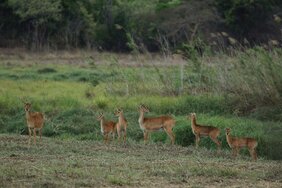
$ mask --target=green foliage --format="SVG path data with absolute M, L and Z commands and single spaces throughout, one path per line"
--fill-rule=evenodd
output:
M 31 20 L 32 21 L 36 23 L 34 24 L 42 24 L 48 21 L 49 20 L 54 20 L 58 21 L 60 18 L 61 9 L 60 4 L 61 4 L 61 0 L 51 0 L 47 1 L 35 0 L 8 0 L 8 4 L 13 8 L 15 12 L 21 19 L 23 21 Z
M 216 0 L 216 5 L 220 13 L 222 13 L 224 18 L 226 22 L 231 28 L 236 29 L 236 32 L 240 32 L 243 35 L 250 31 L 251 30 L 257 29 L 258 24 L 259 25 L 265 25 L 266 22 L 268 17 L 268 14 L 271 10 L 273 3 L 273 1 L 265 0 L 228 0 L 230 1 L 222 0 Z
M 171 8 L 178 6 L 182 1 L 183 0 L 159 0 L 159 2 L 157 4 L 156 9 L 159 11 L 164 9 Z
M 57 72 L 55 69 L 51 68 L 46 67 L 48 68 L 37 69 L 39 70 L 37 72 L 42 74 L 49 73 L 53 73 Z
M 173 129 L 173 133 L 174 132 L 176 136 L 176 140 L 175 140 L 177 144 L 184 146 L 188 146 L 195 143 L 194 134 L 193 135 L 192 131 L 189 119 L 188 120 L 187 116 L 183 116 L 185 117 L 181 117 L 177 118 L 177 126 Z
M 227 26 L 234 30 L 234 34 L 241 37 L 254 38 L 254 42 L 261 42 L 259 37 L 253 36 L 248 36 L 251 32 L 265 27 L 272 20 L 271 16 L 278 13 L 282 7 L 280 1 L 276 0 L 232 0 L 228 1 L 220 0 L 204 0 L 200 1 L 190 0 L 121 0 L 117 1 L 111 0 L 51 0 L 47 1 L 33 0 L 2 0 L 0 3 L 0 19 L 1 23 L 0 32 L 1 36 L 0 45 L 6 47 L 12 47 L 23 46 L 33 50 L 83 48 L 95 48 L 99 50 L 144 52 L 149 51 L 161 51 L 168 54 L 182 46 L 189 56 L 195 48 L 202 48 L 194 45 L 186 46 L 187 41 L 194 41 L 195 37 L 200 37 L 206 42 L 211 44 L 210 37 L 210 32 L 221 31 L 221 20 L 218 15 L 214 10 L 214 6 L 216 6 L 224 19 Z M 279 33 L 279 25 L 276 26 L 272 24 L 267 33 Z M 204 49 L 197 49 L 198 52 Z M 273 26 L 274 30 L 270 31 Z
M 80 47 L 96 48 L 100 50 L 131 51 L 137 50 L 143 52 L 147 50 L 154 51 L 161 49 L 161 43 L 158 39 L 161 33 L 165 33 L 167 29 L 161 27 L 163 23 L 167 24 L 162 12 L 166 10 L 173 10 L 183 3 L 179 0 L 167 0 L 163 1 L 153 0 L 145 0 L 141 1 L 137 0 L 130 1 L 126 0 L 116 1 L 110 1 L 98 0 L 94 1 L 88 0 L 79 1 L 73 0 L 63 0 L 42 1 L 36 0 L 28 1 L 10 0 L 0 5 L 4 17 L 9 17 L 9 21 L 3 20 L 3 26 L 1 26 L 0 31 L 7 38 L 14 40 L 19 38 L 23 38 L 24 46 L 34 49 L 41 49 L 45 47 L 53 49 L 61 48 Z M 165 17 L 170 19 L 171 15 L 168 14 Z
M 222 78 L 214 83 L 214 88 L 222 93 L 224 91 L 226 95 L 235 96 L 236 100 L 234 106 L 236 109 L 237 107 L 238 114 L 244 114 L 249 112 L 252 108 L 254 112 L 260 106 L 269 107 L 275 104 L 281 104 L 282 89 L 282 77 L 280 71 L 282 67 L 280 59 L 281 50 L 271 52 L 259 47 L 255 48 L 246 50 L 245 52 L 238 52 L 235 60 L 232 56 L 224 62 L 218 62 L 217 66 L 215 67 L 218 78 Z M 272 114 L 272 116 L 279 116 L 279 112 L 282 112 L 278 106 L 276 115 Z M 244 101 L 244 103 L 239 103 L 236 101 Z M 228 66 L 228 70 L 224 69 Z M 224 56 L 225 58 L 228 56 Z
M 51 29 L 54 25 L 60 21 L 61 17 L 61 1 L 59 0 L 44 1 L 38 0 L 8 0 L 8 6 L 12 8 L 14 14 L 20 18 L 18 23 L 24 28 L 29 28 L 22 33 L 24 33 L 23 37 L 27 39 L 28 47 L 34 49 L 38 48 L 42 48 L 46 43 L 46 30 Z M 47 31 L 50 32 L 52 31 Z

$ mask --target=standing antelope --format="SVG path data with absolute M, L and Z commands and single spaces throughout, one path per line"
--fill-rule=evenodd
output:
M 212 126 L 206 126 L 197 124 L 196 119 L 196 113 L 191 113 L 190 115 L 191 121 L 191 125 L 194 136 L 195 134 L 196 140 L 196 147 L 197 149 L 200 141 L 200 137 L 207 136 L 209 136 L 213 142 L 217 144 L 218 150 L 220 150 L 221 146 L 221 144 L 217 138 L 218 137 L 220 133 L 220 129 Z
M 145 112 L 149 112 L 149 110 L 146 106 L 142 105 L 139 106 L 139 111 L 140 115 L 138 120 L 140 127 L 144 134 L 144 143 L 146 143 L 147 142 L 149 133 L 153 131 L 164 130 L 170 138 L 171 140 L 171 144 L 174 144 L 175 138 L 175 136 L 172 130 L 175 125 L 175 121 L 172 117 L 167 115 L 165 116 L 156 117 L 150 118 L 145 118 L 144 115 Z
M 236 157 L 239 152 L 240 149 L 244 147 L 247 147 L 253 160 L 257 161 L 257 157 L 256 148 L 258 144 L 256 140 L 257 139 L 251 138 L 242 138 L 232 137 L 230 133 L 231 133 L 231 129 L 229 128 L 227 128 L 225 129 L 226 133 L 226 139 L 228 144 L 232 150 L 233 156 Z
M 100 121 L 101 130 L 101 134 L 102 133 L 104 138 L 104 142 L 107 143 L 109 142 L 109 134 L 112 134 L 114 140 L 116 128 L 116 124 L 118 123 L 111 121 L 106 121 L 104 117 L 104 114 L 102 113 L 101 112 L 97 118 L 98 121 Z
M 118 116 L 117 131 L 118 137 L 118 141 L 120 141 L 121 134 L 123 131 L 123 140 L 125 144 L 126 142 L 126 135 L 127 125 L 127 121 L 124 116 L 123 111 L 122 109 L 117 109 L 114 114 L 117 116 Z
M 40 138 L 41 141 L 42 134 L 42 130 L 44 123 L 44 115 L 42 113 L 38 112 L 31 112 L 31 103 L 25 103 L 24 106 L 24 111 L 25 109 L 27 123 L 29 134 L 29 145 L 30 143 L 31 136 L 32 132 L 31 129 L 33 129 L 34 140 L 34 144 L 36 144 L 36 130 L 39 130 Z

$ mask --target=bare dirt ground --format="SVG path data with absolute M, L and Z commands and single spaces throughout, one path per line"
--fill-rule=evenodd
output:
M 126 147 L 115 142 L 108 145 L 95 141 L 78 141 L 74 139 L 62 140 L 55 138 L 49 138 L 43 137 L 43 140 L 36 145 L 27 145 L 28 137 L 19 135 L 2 135 L 0 137 L 0 187 L 113 187 L 117 187 L 121 186 L 128 187 L 264 187 L 282 187 L 282 166 L 281 161 L 275 161 L 265 160 L 260 158 L 257 162 L 252 162 L 247 156 L 234 159 L 230 158 L 230 151 L 223 151 L 219 154 L 214 151 L 207 150 L 203 148 L 197 150 L 193 147 L 189 147 L 173 146 L 161 144 L 150 144 L 146 145 L 130 141 Z

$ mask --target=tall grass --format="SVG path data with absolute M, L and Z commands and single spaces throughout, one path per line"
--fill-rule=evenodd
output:
M 248 49 L 243 52 L 237 50 L 233 56 L 222 55 L 222 57 L 215 59 L 215 63 L 212 66 L 216 73 L 216 80 L 213 85 L 214 91 L 220 95 L 226 95 L 233 96 L 238 102 L 236 107 L 238 110 L 238 114 L 248 114 L 252 113 L 258 117 L 262 114 L 264 119 L 267 119 L 263 113 L 261 108 L 270 107 L 267 109 L 262 110 L 267 113 L 269 109 L 272 113 L 269 118 L 277 120 L 280 118 L 282 111 L 282 63 L 281 59 L 282 51 L 281 49 L 275 49 L 272 51 L 267 51 L 260 47 L 254 47 L 256 48 Z

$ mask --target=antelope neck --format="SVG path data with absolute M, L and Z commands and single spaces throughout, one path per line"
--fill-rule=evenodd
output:
M 100 123 L 102 127 L 104 123 L 105 122 L 104 117 L 100 119 Z
M 28 118 L 30 115 L 30 111 L 26 111 L 26 117 Z
M 118 118 L 120 122 L 121 121 L 124 119 L 124 118 L 122 113 L 121 112 Z
M 139 124 L 142 124 L 144 120 L 144 112 L 142 111 L 140 111 L 140 115 L 138 120 Z
M 196 118 L 194 117 L 193 116 L 191 120 L 192 126 L 196 126 L 197 125 L 196 122 Z
M 232 138 L 230 134 L 231 133 L 227 134 L 226 135 L 227 141 L 230 142 L 232 141 Z

